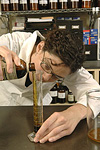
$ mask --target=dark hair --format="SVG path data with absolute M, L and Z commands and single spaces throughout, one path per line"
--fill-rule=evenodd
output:
M 63 61 L 66 66 L 70 67 L 71 71 L 71 72 L 75 72 L 78 69 L 80 69 L 84 61 L 85 55 L 85 51 L 83 45 L 83 41 L 79 38 L 78 34 L 74 33 L 70 33 L 64 30 L 61 30 L 57 29 L 55 30 L 49 31 L 46 36 L 45 44 L 43 50 L 44 51 L 48 51 L 48 52 L 57 56 Z

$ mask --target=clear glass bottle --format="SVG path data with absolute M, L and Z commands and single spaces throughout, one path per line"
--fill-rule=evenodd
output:
M 30 10 L 38 10 L 39 9 L 38 4 L 38 0 L 30 0 Z
M 59 0 L 59 8 L 62 9 L 67 9 L 68 7 L 68 0 Z
M 79 8 L 79 0 L 71 0 L 71 8 Z
M 50 90 L 50 94 L 52 98 L 52 103 L 51 101 L 52 104 L 57 103 L 57 86 L 56 85 Z
M 27 11 L 28 9 L 28 7 L 27 0 L 20 0 L 20 6 L 19 6 L 21 11 Z
M 75 102 L 75 98 L 71 90 L 69 90 L 68 95 L 68 103 L 74 103 Z
M 13 72 L 12 73 L 8 73 L 7 70 L 6 62 L 3 60 L 2 61 L 2 66 L 3 76 L 3 80 L 7 80 L 18 79 L 24 77 L 27 72 L 27 69 L 26 64 L 21 58 L 20 60 L 20 66 L 16 66 L 15 63 L 13 67 Z M 35 69 L 35 65 L 33 63 L 29 63 L 29 70 L 31 71 Z
M 48 9 L 48 0 L 39 0 L 39 9 L 42 10 Z
M 91 8 L 91 0 L 82 0 L 82 8 Z
M 8 0 L 1 0 L 1 10 L 4 11 L 9 11 L 10 9 L 10 1 Z
M 49 9 L 58 9 L 58 0 L 49 0 Z
M 10 7 L 11 11 L 18 11 L 19 9 L 19 0 L 10 0 Z

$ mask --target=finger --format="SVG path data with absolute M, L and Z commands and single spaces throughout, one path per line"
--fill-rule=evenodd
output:
M 47 141 L 52 140 L 52 136 L 54 140 L 54 137 L 56 139 L 57 134 L 59 138 L 60 138 L 59 134 L 64 130 L 66 130 L 66 125 L 61 125 L 59 126 L 58 126 L 51 131 L 50 133 L 40 140 L 40 143 L 45 143 Z
M 4 80 L 3 79 L 3 75 L 2 68 L 1 59 L 0 62 L 0 81 Z
M 57 114 L 55 113 L 51 115 L 43 124 L 36 134 L 34 140 L 34 142 L 38 142 L 39 140 L 40 139 L 47 134 L 46 133 L 46 132 L 49 128 L 57 119 Z
M 20 66 L 20 59 L 15 52 L 12 52 L 12 56 L 14 63 L 18 66 Z

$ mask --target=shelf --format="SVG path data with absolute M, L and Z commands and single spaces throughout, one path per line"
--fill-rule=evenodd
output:
M 87 13 L 92 12 L 92 8 L 77 8 L 75 9 L 60 9 L 50 10 L 52 9 L 44 10 L 39 10 L 29 11 L 31 10 L 27 11 L 9 11 L 5 12 L 7 11 L 3 11 L 2 10 L 1 15 L 8 15 L 6 16 L 10 15 L 12 16 L 27 15 L 31 15 L 29 14 L 36 15 L 34 14 L 40 15 L 45 14 L 46 15 L 57 14 L 72 13 L 83 13 L 81 12 L 85 13 L 83 12 L 89 12 Z

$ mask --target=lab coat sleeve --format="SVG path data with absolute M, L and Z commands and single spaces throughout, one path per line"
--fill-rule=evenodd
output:
M 20 52 L 22 46 L 25 40 L 31 36 L 33 34 L 29 32 L 12 32 L 14 33 L 9 34 L 11 33 L 4 34 L 1 36 L 0 37 L 0 46 L 5 46 L 12 51 L 13 51 L 18 55 Z
M 100 87 L 96 80 L 94 80 L 92 75 L 85 69 L 83 67 L 74 73 L 66 77 L 64 81 L 65 83 L 68 87 L 73 93 L 75 96 L 76 101 L 77 99 L 77 103 L 79 103 L 85 106 L 87 106 L 87 99 L 86 95 L 87 91 L 92 90 L 90 89 L 95 89 L 100 88 Z M 98 104 L 96 103 L 97 104 L 93 104 L 95 103 L 91 104 L 91 108 L 93 111 L 95 116 L 98 112 L 98 108 L 97 110 Z

